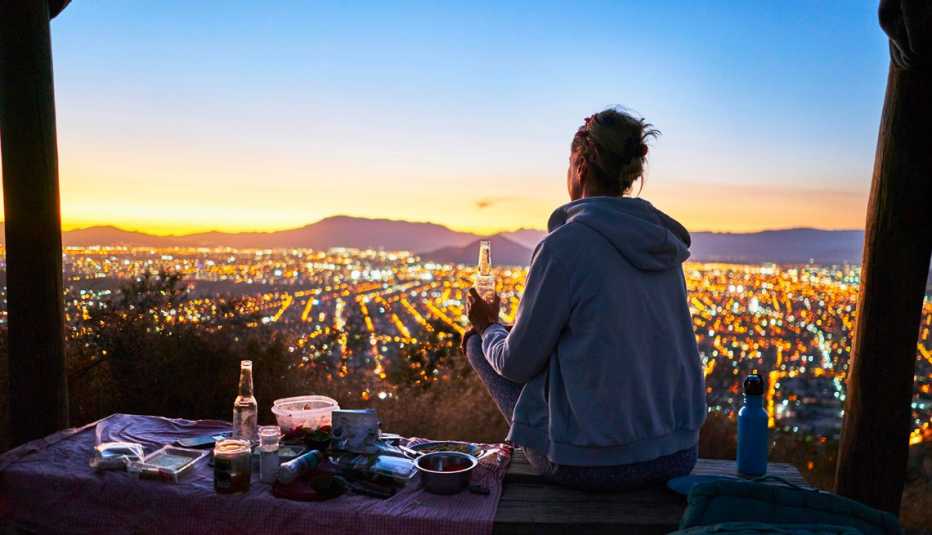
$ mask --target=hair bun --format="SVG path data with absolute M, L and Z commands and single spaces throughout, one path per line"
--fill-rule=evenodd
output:
M 647 139 L 660 133 L 643 119 L 636 117 L 621 109 L 609 108 L 586 118 L 583 125 L 578 129 L 571 145 L 571 153 L 580 167 L 580 172 L 585 172 L 587 177 L 600 185 L 598 189 L 607 193 L 621 195 L 628 191 L 635 180 L 643 177 L 643 169 L 648 152 Z

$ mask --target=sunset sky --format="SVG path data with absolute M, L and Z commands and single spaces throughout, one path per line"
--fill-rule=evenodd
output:
M 457 229 L 486 232 L 523 227 L 542 228 L 552 208 L 566 201 L 565 178 L 570 137 L 586 115 L 610 105 L 624 105 L 644 116 L 664 133 L 652 146 L 648 179 L 642 195 L 695 230 L 752 230 L 798 226 L 862 228 L 888 61 L 886 41 L 878 26 L 874 2 L 525 2 L 471 2 L 455 7 L 439 3 L 237 2 L 95 0 L 73 2 L 52 24 L 59 139 L 63 223 L 68 228 L 106 223 L 156 233 L 289 228 L 338 214 L 438 222 Z

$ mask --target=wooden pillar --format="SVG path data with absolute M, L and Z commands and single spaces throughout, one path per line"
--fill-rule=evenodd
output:
M 57 148 L 50 38 L 50 8 L 46 0 L 0 0 L 0 147 L 2 151 L 3 190 L 5 216 L 10 400 L 10 430 L 13 444 L 44 436 L 68 425 L 67 395 L 64 365 L 62 259 Z
M 906 472 L 917 345 L 922 306 L 932 250 L 932 67 L 929 63 L 922 65 L 923 58 L 908 56 L 923 48 L 896 41 L 898 37 L 907 38 L 902 13 L 883 10 L 899 8 L 899 2 L 890 1 L 881 6 L 881 22 L 891 35 L 893 53 L 881 122 L 868 209 L 856 324 L 848 373 L 846 407 L 836 475 L 836 492 L 878 508 L 898 514 Z

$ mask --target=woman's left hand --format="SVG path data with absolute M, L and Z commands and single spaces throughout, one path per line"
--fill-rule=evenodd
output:
M 482 299 L 474 288 L 470 288 L 466 301 L 466 309 L 468 318 L 477 332 L 481 335 L 488 326 L 498 322 L 500 310 L 500 297 L 496 294 L 492 302 L 489 303 Z

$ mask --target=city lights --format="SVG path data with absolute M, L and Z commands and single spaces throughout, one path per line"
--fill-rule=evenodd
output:
M 338 363 L 335 381 L 352 373 L 368 374 L 371 386 L 359 396 L 392 397 L 391 370 L 406 366 L 419 383 L 440 380 L 420 362 L 401 362 L 430 337 L 449 337 L 463 333 L 468 326 L 463 305 L 466 292 L 473 283 L 474 267 L 424 262 L 408 252 L 343 249 L 315 250 L 237 250 L 233 249 L 86 247 L 65 249 L 66 318 L 73 330 L 114 297 L 125 282 L 162 271 L 178 273 L 187 287 L 186 299 L 158 311 L 158 324 L 167 329 L 178 323 L 204 323 L 209 319 L 232 317 L 251 318 L 286 335 L 294 367 L 304 367 L 318 361 Z M 837 438 L 840 431 L 845 397 L 845 382 L 855 316 L 860 269 L 855 266 L 795 266 L 688 263 L 684 267 L 698 346 L 706 376 L 709 408 L 732 417 L 740 404 L 740 382 L 751 369 L 760 369 L 767 382 L 766 400 L 771 427 L 821 438 Z M 912 408 L 912 443 L 932 440 L 932 303 L 926 298 L 917 348 L 916 394 Z M 496 273 L 504 323 L 514 321 L 527 269 L 498 266 Z

